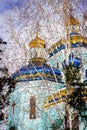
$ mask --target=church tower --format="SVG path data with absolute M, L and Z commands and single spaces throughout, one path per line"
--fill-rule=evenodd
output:
M 84 35 L 79 32 L 81 32 L 80 28 L 81 28 L 79 21 L 71 14 L 70 13 L 69 19 L 66 20 L 66 33 L 67 31 L 66 37 L 64 37 L 57 42 L 49 48 L 48 53 L 49 51 L 49 62 L 51 66 L 57 66 L 58 64 L 58 69 L 62 70 L 61 71 L 61 74 L 63 74 L 64 80 L 63 80 L 65 83 L 65 78 L 64 71 L 66 67 L 66 65 L 68 65 L 72 64 L 74 68 L 79 67 L 80 67 L 80 71 L 79 75 L 81 75 L 80 78 L 80 82 L 85 83 L 87 83 L 87 62 L 86 64 L 87 58 L 87 39 Z M 80 129 L 82 130 L 84 126 L 85 122 L 82 117 L 80 117 L 78 116 L 76 111 L 73 111 L 71 116 L 70 114 L 70 118 L 74 120 L 68 121 L 71 123 L 68 127 L 72 124 L 72 129 L 73 129 L 77 128 L 78 130 Z M 63 95 L 64 87 L 66 91 L 66 89 L 65 85 L 62 89 L 61 87 L 61 93 L 62 91 L 61 95 Z M 82 114 L 83 118 L 85 114 L 85 117 L 87 112 L 83 112 Z M 75 118 L 75 119 L 73 118 L 74 116 Z M 85 93 L 84 96 L 85 98 Z M 80 119 L 81 118 L 83 119 Z M 78 124 L 80 125 L 77 125 Z
M 24 66 L 17 71 L 12 76 L 17 83 L 16 82 L 16 87 L 12 94 L 11 95 L 9 100 L 10 104 L 8 114 L 8 125 L 7 130 L 48 130 L 50 129 L 51 123 L 49 117 L 43 108 L 44 102 L 49 95 L 53 93 L 53 88 L 56 83 L 56 87 L 58 86 L 58 82 L 62 81 L 61 80 L 61 74 L 59 70 L 54 68 L 52 68 L 46 63 L 45 54 L 44 56 L 45 48 L 45 41 L 41 39 L 38 37 L 38 33 L 36 33 L 36 38 L 29 43 L 29 45 L 31 53 L 31 57 L 28 65 Z M 54 93 L 56 90 L 55 88 Z

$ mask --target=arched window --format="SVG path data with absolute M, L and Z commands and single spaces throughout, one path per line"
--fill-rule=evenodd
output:
M 87 78 L 87 68 L 85 71 L 85 78 Z
M 79 115 L 76 115 L 74 119 L 72 121 L 72 129 L 75 130 L 79 130 Z
M 4 116 L 3 112 L 0 111 L 0 121 L 4 120 Z
M 31 96 L 30 99 L 30 117 L 28 118 L 32 119 L 36 119 L 36 97 L 35 96 Z
M 17 130 L 15 126 L 11 126 L 9 130 Z

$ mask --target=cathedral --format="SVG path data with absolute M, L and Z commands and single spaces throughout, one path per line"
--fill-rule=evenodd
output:
M 67 64 L 72 63 L 74 67 L 76 67 L 81 66 L 84 59 L 86 62 L 87 60 L 87 56 L 85 56 L 83 60 L 83 54 L 84 55 L 87 55 L 87 38 L 83 37 L 79 32 L 79 21 L 72 16 L 71 16 L 69 22 L 68 20 L 67 30 L 68 30 L 66 38 L 66 44 L 64 39 L 61 39 L 56 43 L 50 47 L 48 51 L 49 55 L 48 59 L 47 61 L 45 55 L 46 45 L 45 41 L 40 38 L 39 39 L 38 32 L 36 32 L 36 36 L 34 40 L 33 40 L 29 43 L 29 47 L 31 52 L 31 57 L 30 57 L 28 65 L 24 66 L 17 71 L 11 76 L 17 81 L 15 89 L 11 94 L 9 99 L 10 105 L 8 111 L 8 123 L 7 130 L 12 130 L 13 127 L 14 129 L 15 130 L 54 130 L 53 126 L 58 128 L 62 130 L 64 130 L 64 122 L 66 95 L 66 87 L 64 82 L 65 82 L 63 70 L 66 65 Z M 82 75 L 81 76 L 81 81 L 83 82 L 87 82 L 87 63 L 83 64 L 83 70 L 81 70 Z M 77 130 L 81 130 L 84 125 L 84 121 L 81 121 L 81 119 L 79 116 L 77 120 L 77 126 L 76 126 L 72 128 Z M 85 96 L 85 100 L 87 100 L 87 89 L 84 94 Z M 79 50 L 80 55 L 76 54 L 77 48 L 81 49 Z M 70 121 L 73 123 L 75 121 Z M 87 110 L 86 113 L 84 114 L 87 114 Z M 67 60 L 66 58 L 67 55 Z
M 67 4 L 67 0 L 63 0 L 66 2 L 63 9 L 64 9 L 66 17 L 64 24 L 65 31 L 61 38 L 58 41 L 51 44 L 49 42 L 49 47 L 47 47 L 47 42 L 44 37 L 40 35 L 40 29 L 39 31 L 40 26 L 37 24 L 37 28 L 33 31 L 35 35 L 34 39 L 30 37 L 31 40 L 27 43 L 29 56 L 28 59 L 25 56 L 26 62 L 26 66 L 23 62 L 22 67 L 18 67 L 14 73 L 13 71 L 9 77 L 15 82 L 15 87 L 12 87 L 10 92 L 8 93 L 6 105 L 2 100 L 4 108 L 0 105 L 0 130 L 87 130 L 87 34 L 81 31 L 81 25 L 79 19 L 73 15 L 72 10 L 68 9 Z M 0 88 L 0 94 L 3 94 L 5 98 L 5 94 L 2 93 L 6 93 L 9 86 L 8 84 L 5 84 L 2 91 Z M 79 106 L 84 105 L 80 103 L 85 103 L 84 109 L 78 110 Z M 35 19 L 36 17 L 32 15 L 32 16 L 37 23 L 39 18 Z M 13 35 L 15 36 L 14 33 L 11 22 L 10 22 Z M 83 84 L 84 89 L 80 94 L 80 91 L 82 86 Z M 14 69 L 13 63 L 9 65 Z M 36 4 L 35 6 L 39 5 L 40 10 L 42 5 Z M 5 77 L 8 77 L 8 73 L 6 73 Z M 0 73 L 1 78 L 4 75 Z M 26 23 L 26 15 L 24 19 Z M 29 30 L 31 34 L 32 37 L 32 31 Z M 16 55 L 21 55 L 19 54 L 15 52 Z M 42 33 L 46 36 L 48 34 Z M 75 93 L 76 92 L 77 89 L 79 93 Z M 83 22 L 85 26 L 85 21 L 83 21 Z M 12 57 L 16 57 L 13 54 Z M 77 102 L 77 98 L 80 100 Z M 20 58 L 18 58 L 19 63 Z M 82 102 L 79 101 L 82 99 Z M 55 17 L 53 14 L 53 18 Z M 32 28 L 33 30 L 34 24 Z M 62 26 L 60 30 L 62 30 Z M 78 71 L 78 75 L 76 75 L 77 73 Z M 74 96 L 72 96 L 74 92 Z M 79 87 L 77 87 L 80 86 L 80 90 Z M 72 97 L 72 99 L 69 98 Z M 0 101 L 1 104 L 1 98 Z M 21 15 L 20 18 L 21 20 Z M 86 18 L 87 20 L 87 15 Z M 51 34 L 54 35 L 56 34 Z M 75 74 L 74 72 L 75 69 Z

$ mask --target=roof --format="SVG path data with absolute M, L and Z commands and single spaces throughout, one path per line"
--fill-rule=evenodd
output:
M 29 44 L 29 47 L 32 48 L 40 47 L 41 48 L 45 48 L 45 41 L 38 37 L 38 33 L 36 33 L 36 38 L 32 40 Z
M 77 25 L 79 25 L 79 23 L 78 19 L 75 18 L 71 15 L 69 19 L 68 18 L 66 26 Z
M 35 62 L 37 61 L 33 62 L 29 62 L 29 64 L 25 66 L 24 66 L 17 71 L 17 72 L 12 75 L 13 78 L 18 82 L 32 81 L 37 80 L 44 80 L 42 79 L 47 80 L 51 81 L 56 82 L 56 80 L 61 81 L 61 74 L 59 70 L 57 69 L 52 68 L 48 65 L 45 63 L 39 61 Z
M 65 38 L 61 39 L 49 48 L 48 50 L 50 57 L 62 50 L 64 50 L 66 46 L 64 45 L 70 43 L 71 43 L 72 47 L 71 45 L 72 48 L 77 48 L 78 46 L 81 47 L 87 48 L 87 38 L 85 37 L 84 37 L 78 33 L 74 32 L 72 33 L 69 34 L 71 35 L 67 35 L 66 40 L 66 44 L 64 39 Z

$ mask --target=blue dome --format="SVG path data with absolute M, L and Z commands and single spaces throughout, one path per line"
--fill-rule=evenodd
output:
M 30 63 L 26 66 L 24 66 L 17 71 L 17 72 L 12 75 L 12 79 L 13 78 L 18 82 L 30 81 L 39 80 L 43 80 L 41 79 L 57 82 L 55 81 L 61 82 L 61 74 L 59 70 L 57 69 L 52 68 L 48 65 L 46 63 L 40 62 L 31 62 L 33 63 L 29 62 Z

